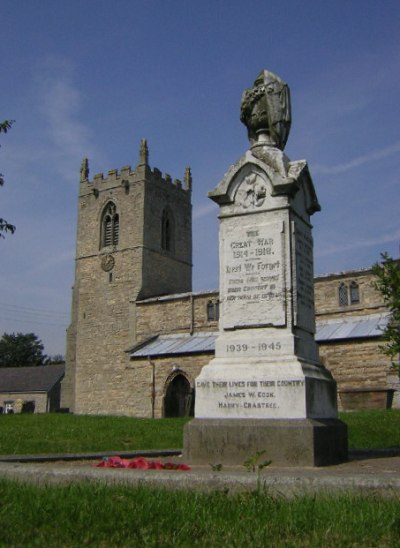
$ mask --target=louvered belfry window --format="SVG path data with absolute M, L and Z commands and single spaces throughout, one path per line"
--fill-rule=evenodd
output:
M 119 215 L 117 214 L 115 214 L 113 220 L 113 224 L 112 241 L 113 245 L 117 245 L 119 240 Z
M 102 228 L 101 243 L 101 247 L 105 247 L 113 245 L 118 245 L 119 239 L 119 216 L 116 212 L 116 207 L 114 203 L 110 202 L 106 206 L 103 213 L 102 220 Z

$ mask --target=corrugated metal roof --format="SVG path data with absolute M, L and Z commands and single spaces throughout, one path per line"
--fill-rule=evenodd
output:
M 215 341 L 218 335 L 218 332 L 200 332 L 192 335 L 185 333 L 161 335 L 140 346 L 129 354 L 131 358 L 139 358 L 156 356 L 201 353 L 215 351 Z M 345 319 L 334 319 L 317 322 L 317 330 L 315 338 L 317 342 L 323 342 L 333 340 L 341 340 L 359 338 L 380 337 L 388 322 L 390 315 L 386 314 L 374 315 L 349 317 Z
M 317 342 L 346 339 L 377 337 L 381 336 L 383 331 L 387 325 L 391 314 L 385 314 L 378 314 L 366 316 L 360 316 L 348 317 L 345 319 L 336 319 L 321 321 L 317 322 L 317 329 L 315 338 Z
M 163 355 L 186 354 L 208 352 L 213 352 L 215 347 L 215 340 L 218 334 L 214 332 L 200 332 L 192 335 L 183 333 L 178 334 L 162 335 L 133 351 L 130 355 L 131 358 L 135 358 L 159 355 Z

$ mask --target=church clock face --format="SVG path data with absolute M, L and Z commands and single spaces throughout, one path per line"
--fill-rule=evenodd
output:
M 108 272 L 112 270 L 115 264 L 115 260 L 113 256 L 110 254 L 106 254 L 108 255 L 104 255 L 101 260 L 101 268 L 106 272 Z

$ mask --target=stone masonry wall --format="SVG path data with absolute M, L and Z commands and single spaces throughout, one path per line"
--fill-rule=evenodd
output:
M 14 412 L 17 413 L 21 412 L 23 402 L 31 401 L 35 401 L 35 413 L 47 413 L 47 402 L 48 398 L 46 393 L 27 393 L 0 393 L 0 407 L 4 407 L 5 403 L 10 401 L 14 402 Z
M 187 294 L 170 296 L 146 300 L 136 304 L 136 329 L 138 341 L 143 341 L 155 335 L 176 332 L 213 331 L 218 331 L 218 321 L 208 321 L 207 316 L 207 303 L 210 301 L 214 302 L 218 301 L 218 292 L 209 292 L 200 294 Z
M 388 359 L 379 351 L 380 340 L 371 339 L 366 341 L 362 339 L 345 342 L 344 341 L 325 343 L 319 344 L 321 359 L 326 367 L 331 371 L 340 389 L 360 387 L 361 388 L 376 387 L 383 388 L 387 386 Z
M 317 320 L 324 315 L 328 315 L 333 318 L 336 317 L 340 318 L 344 315 L 354 316 L 359 315 L 377 313 L 381 311 L 385 311 L 381 295 L 371 286 L 374 279 L 371 269 L 344 273 L 328 275 L 315 278 L 314 282 L 315 304 L 316 316 Z M 339 286 L 343 283 L 349 287 L 352 282 L 356 282 L 359 287 L 360 302 L 356 304 L 350 304 L 340 307 L 338 294 L 339 290 Z
M 399 379 L 391 367 L 390 359 L 382 353 L 378 347 L 383 343 L 379 338 L 364 338 L 355 340 L 347 340 L 327 341 L 319 343 L 320 355 L 324 364 L 332 373 L 337 383 L 339 395 L 338 401 L 341 406 L 341 399 L 340 395 L 342 391 L 378 389 L 394 389 L 393 407 L 400 407 Z M 383 313 L 387 312 L 380 293 L 375 290 L 372 285 L 374 277 L 370 269 L 355 271 L 318 277 L 314 281 L 314 286 L 316 306 L 316 320 L 339 319 L 345 320 L 352 317 Z M 339 301 L 339 286 L 344 283 L 349 290 L 351 282 L 356 282 L 359 289 L 359 303 L 351 304 L 340 306 Z
M 127 399 L 125 408 L 126 414 L 134 416 L 160 418 L 164 416 L 163 411 L 164 399 L 168 384 L 176 374 L 183 374 L 187 379 L 193 389 L 195 379 L 199 374 L 203 366 L 211 360 L 212 355 L 208 353 L 183 356 L 160 357 L 149 359 L 132 360 L 126 373 L 126 380 L 129 391 L 133 397 Z M 153 370 L 154 372 L 154 411 L 152 407 L 153 376 Z
M 343 392 L 351 392 L 354 390 L 369 390 L 373 391 L 393 388 L 397 392 L 393 400 L 393 407 L 399 407 L 399 400 L 398 396 L 399 384 L 398 376 L 394 375 L 388 359 L 379 349 L 381 342 L 379 339 L 362 339 L 350 341 L 341 341 L 319 344 L 321 360 L 324 364 L 331 372 L 337 383 L 339 408 L 342 408 L 340 394 Z

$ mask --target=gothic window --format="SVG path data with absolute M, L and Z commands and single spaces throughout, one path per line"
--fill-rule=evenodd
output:
M 219 319 L 219 301 L 217 300 L 209 300 L 207 304 L 207 321 L 218 321 Z
M 359 289 L 359 285 L 354 281 L 352 281 L 350 285 L 350 304 L 357 304 L 360 302 Z
M 174 221 L 173 216 L 169 208 L 165 208 L 162 215 L 161 238 L 161 245 L 162 249 L 166 251 L 173 252 L 174 250 Z
M 339 306 L 346 306 L 349 304 L 348 301 L 348 290 L 346 284 L 342 283 L 341 283 L 338 290 L 338 294 Z
M 338 296 L 339 306 L 344 306 L 358 304 L 360 300 L 359 286 L 357 282 L 353 281 L 348 285 L 344 283 L 341 283 L 338 289 Z
M 118 245 L 119 239 L 119 216 L 116 211 L 116 207 L 114 203 L 109 202 L 104 209 L 102 217 L 101 226 L 101 247 L 105 247 L 113 245 Z

